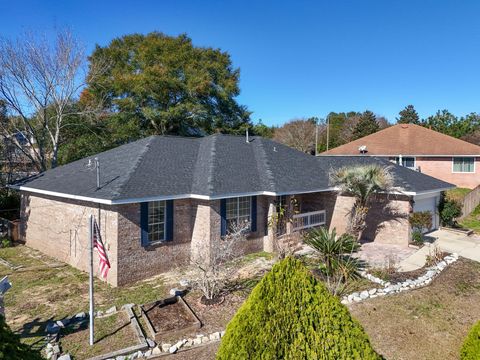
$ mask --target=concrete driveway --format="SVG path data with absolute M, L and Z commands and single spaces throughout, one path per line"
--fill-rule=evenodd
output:
M 425 263 L 426 256 L 430 253 L 432 246 L 437 245 L 442 250 L 447 252 L 454 253 L 469 259 L 480 262 L 480 236 L 476 235 L 468 236 L 459 233 L 443 230 L 437 230 L 428 234 L 432 239 L 434 243 L 428 244 L 410 256 L 401 261 L 399 265 L 400 271 L 410 271 L 415 270 L 423 266 Z

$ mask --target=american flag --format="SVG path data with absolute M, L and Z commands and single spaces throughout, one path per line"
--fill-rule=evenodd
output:
M 106 251 L 101 239 L 100 230 L 97 222 L 94 219 L 93 240 L 94 248 L 96 248 L 99 256 L 100 270 L 101 276 L 106 279 L 108 272 L 110 268 L 110 264 L 107 256 Z

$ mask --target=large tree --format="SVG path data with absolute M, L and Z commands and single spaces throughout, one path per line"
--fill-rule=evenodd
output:
M 59 31 L 53 41 L 38 36 L 26 35 L 19 38 L 15 41 L 7 39 L 0 39 L 0 99 L 6 108 L 7 116 L 0 124 L 0 132 L 3 137 L 12 139 L 14 144 L 34 165 L 39 172 L 57 165 L 59 145 L 68 118 L 73 115 L 96 113 L 97 107 L 79 109 L 72 106 L 85 82 L 86 78 L 82 72 L 86 63 L 86 57 L 82 46 L 69 31 Z M 105 64 L 99 63 L 90 65 L 88 80 L 92 81 L 102 70 Z M 16 139 L 16 134 L 22 134 L 21 138 L 27 142 L 27 146 Z
M 355 126 L 352 133 L 352 139 L 350 140 L 355 140 L 374 133 L 381 129 L 377 121 L 377 118 L 373 112 L 366 110 L 361 116 L 359 120 Z
M 275 129 L 273 137 L 275 140 L 286 145 L 306 153 L 314 153 L 315 144 L 316 118 L 304 119 L 294 119 Z
M 102 47 L 97 45 L 90 58 L 91 66 L 108 61 L 110 67 L 102 76 L 89 82 L 87 90 L 88 96 L 104 100 L 108 110 L 116 119 L 117 125 L 127 127 L 132 134 L 137 137 L 154 134 L 197 135 L 209 134 L 215 132 L 243 132 L 249 123 L 249 113 L 244 106 L 239 105 L 235 99 L 239 92 L 239 69 L 233 67 L 229 54 L 218 49 L 194 46 L 190 38 L 185 35 L 174 37 L 157 32 L 153 32 L 146 35 L 138 34 L 127 35 L 113 40 L 108 46 Z
M 398 124 L 420 124 L 420 121 L 419 116 L 413 105 L 407 105 L 404 109 L 399 112 L 399 118 L 396 119 Z

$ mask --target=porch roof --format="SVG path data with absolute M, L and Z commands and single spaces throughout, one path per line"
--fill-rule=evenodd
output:
M 440 190 L 453 187 L 453 185 L 377 158 L 311 156 L 265 138 L 251 137 L 247 144 L 245 137 L 218 134 L 200 138 L 191 138 L 168 136 L 151 136 L 45 172 L 19 181 L 11 185 L 12 188 L 50 195 L 109 204 L 139 202 L 159 199 L 192 198 L 210 199 L 260 194 L 273 195 L 291 194 L 331 190 L 329 183 L 329 173 L 332 169 L 352 164 L 367 163 L 377 163 L 390 167 L 394 177 L 395 185 L 399 190 L 411 193 Z M 95 170 L 86 168 L 88 160 L 98 157 L 100 165 L 100 186 L 97 190 Z

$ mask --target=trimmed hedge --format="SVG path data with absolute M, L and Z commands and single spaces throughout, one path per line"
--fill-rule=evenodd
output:
M 480 320 L 472 327 L 461 349 L 460 356 L 461 360 L 476 360 L 480 359 Z
M 29 346 L 21 343 L 19 337 L 13 333 L 6 323 L 4 317 L 0 314 L 0 359 L 11 360 L 41 360 L 42 358 L 39 352 L 30 348 Z
M 288 257 L 275 265 L 253 290 L 248 298 L 228 325 L 217 355 L 217 360 L 230 359 L 260 359 L 264 360 L 277 359 L 360 359 L 364 360 L 383 359 L 373 350 L 368 337 L 358 322 L 352 318 L 348 310 L 337 298 L 330 294 L 323 284 L 315 279 L 299 260 Z

